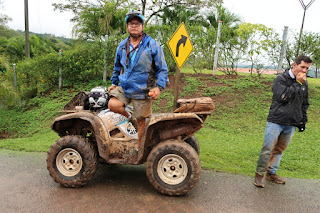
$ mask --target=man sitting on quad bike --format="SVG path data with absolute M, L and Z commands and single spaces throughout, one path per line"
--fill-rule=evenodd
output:
M 199 157 L 200 147 L 194 135 L 199 130 L 203 127 L 207 116 L 211 114 L 214 109 L 214 105 L 212 99 L 208 97 L 191 99 L 180 99 L 175 103 L 177 108 L 173 113 L 151 114 L 153 100 L 158 99 L 160 92 L 168 83 L 167 67 L 161 47 L 149 36 L 143 33 L 144 17 L 138 12 L 134 11 L 128 14 L 125 19 L 130 36 L 119 44 L 117 50 L 112 81 L 113 85 L 108 88 L 110 97 L 109 104 L 109 109 L 105 109 L 108 101 L 108 95 L 103 87 L 93 88 L 90 93 L 86 92 L 81 92 L 72 99 L 64 108 L 66 114 L 58 117 L 52 124 L 52 128 L 60 137 L 49 149 L 47 159 L 47 167 L 51 177 L 58 183 L 65 187 L 80 187 L 86 185 L 94 176 L 98 166 L 98 160 L 111 164 L 119 164 L 136 165 L 146 163 L 146 174 L 153 187 L 158 191 L 167 195 L 183 195 L 189 192 L 196 184 L 200 177 L 201 165 Z M 137 120 L 138 130 L 138 137 L 136 128 L 132 128 L 131 114 Z M 133 102 L 133 112 L 128 113 L 129 107 L 124 108 L 129 102 Z M 151 118 L 146 122 L 147 117 Z M 89 98 L 89 108 L 87 103 Z
M 129 36 L 119 44 L 116 53 L 113 74 L 111 78 L 112 84 L 108 89 L 111 98 L 108 105 L 109 109 L 126 117 L 127 118 L 126 123 L 133 118 L 137 119 L 138 138 L 137 151 L 145 128 L 145 119 L 151 116 L 152 112 L 152 102 L 160 97 L 160 91 L 164 89 L 168 81 L 168 77 L 167 66 L 161 46 L 147 34 L 143 33 L 145 17 L 138 11 L 133 11 L 126 14 L 125 20 Z M 133 106 L 133 116 L 126 110 L 126 106 L 131 102 Z

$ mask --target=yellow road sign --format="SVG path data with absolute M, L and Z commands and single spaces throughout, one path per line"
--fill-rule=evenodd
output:
M 182 67 L 192 51 L 193 51 L 193 46 L 185 26 L 183 22 L 182 22 L 173 35 L 172 35 L 167 44 L 170 50 L 173 57 L 174 58 L 179 69 Z

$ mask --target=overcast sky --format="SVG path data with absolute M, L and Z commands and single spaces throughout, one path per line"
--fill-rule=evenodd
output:
M 282 29 L 286 26 L 293 30 L 300 30 L 302 22 L 303 14 L 304 10 L 299 0 L 224 0 L 224 6 L 234 13 L 240 15 L 242 21 L 252 23 L 259 24 L 263 24 L 271 28 L 278 29 Z M 320 33 L 320 0 L 316 0 L 311 5 L 306 11 L 304 26 L 304 30 L 312 32 Z M 311 0 L 303 0 L 304 4 L 307 5 Z
M 234 13 L 239 15 L 244 22 L 263 24 L 274 29 L 280 30 L 287 26 L 292 30 L 300 30 L 303 14 L 303 9 L 299 0 L 224 0 L 224 6 Z M 54 2 L 63 2 L 63 0 L 29 0 L 29 27 L 30 31 L 38 33 L 46 33 L 53 34 L 57 36 L 71 37 L 72 25 L 69 21 L 72 16 L 72 13 L 61 13 L 57 11 L 53 11 L 53 7 L 50 5 Z M 1 13 L 7 15 L 13 19 L 8 25 L 10 28 L 24 30 L 24 0 L 2 0 L 4 8 L 1 9 Z M 307 11 L 303 30 L 320 33 L 320 0 L 316 0 Z M 303 2 L 307 5 L 311 0 L 306 0 Z
M 72 13 L 62 13 L 53 10 L 52 3 L 63 2 L 63 0 L 28 0 L 29 14 L 29 29 L 31 32 L 42 33 L 46 33 L 53 34 L 57 36 L 71 37 L 72 28 L 73 24 L 69 21 L 72 17 Z M 24 0 L 1 0 L 3 3 L 4 8 L 1 9 L 1 13 L 7 15 L 13 19 L 13 20 L 8 23 L 9 27 L 16 30 L 18 29 L 24 31 L 25 27 L 24 16 Z

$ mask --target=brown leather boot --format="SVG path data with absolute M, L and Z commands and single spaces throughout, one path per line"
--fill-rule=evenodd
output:
M 279 184 L 285 184 L 285 180 L 277 175 L 278 174 L 273 174 L 267 173 L 266 175 L 266 179 L 269 179 L 267 180 L 273 181 Z
M 264 188 L 264 176 L 259 174 L 256 172 L 255 175 L 256 173 L 255 178 L 254 185 L 258 187 Z

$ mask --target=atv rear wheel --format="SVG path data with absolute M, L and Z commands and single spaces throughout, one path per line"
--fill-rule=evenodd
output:
M 63 136 L 53 144 L 48 152 L 47 159 L 47 167 L 49 171 L 51 177 L 58 183 L 65 187 L 73 187 L 73 188 L 82 186 L 88 183 L 94 176 L 97 168 L 97 164 L 98 160 L 96 151 L 93 145 L 84 138 L 80 136 Z
M 169 140 L 164 142 L 163 142 L 154 147 L 147 158 L 146 171 L 148 179 L 155 189 L 164 194 L 171 195 L 183 195 L 187 193 L 195 186 L 199 179 L 201 167 L 199 157 L 195 149 L 188 144 L 182 141 L 174 140 Z

